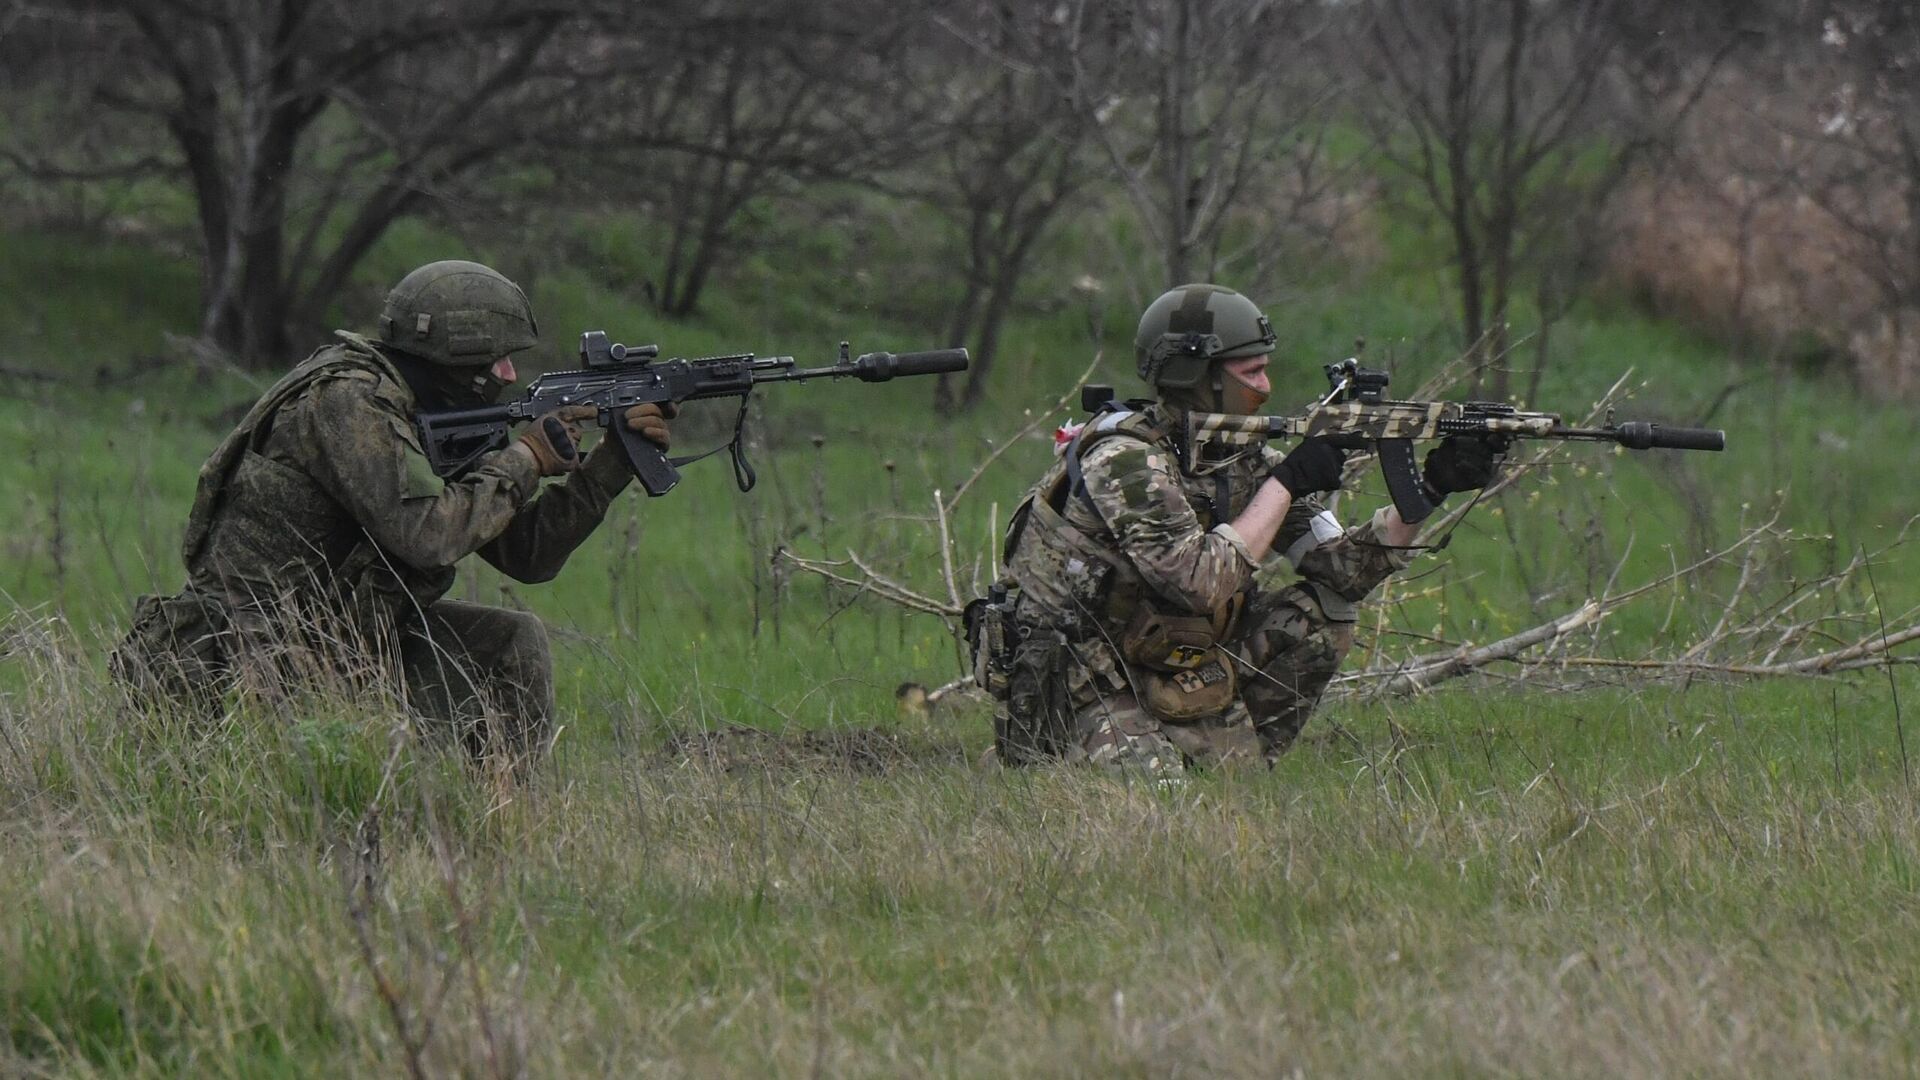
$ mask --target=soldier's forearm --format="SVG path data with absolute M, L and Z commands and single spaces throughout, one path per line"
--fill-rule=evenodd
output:
M 1256 565 L 1264 561 L 1269 553 L 1293 503 L 1291 493 L 1276 480 L 1269 478 L 1263 482 L 1246 508 L 1231 524 L 1244 541 L 1250 556 Z
M 1303 579 L 1331 590 L 1350 602 L 1359 602 L 1388 577 L 1409 565 L 1415 553 L 1406 547 L 1416 530 L 1409 526 L 1389 507 L 1377 511 L 1369 521 L 1351 529 L 1338 538 L 1307 551 L 1295 564 Z
M 1396 507 L 1388 506 L 1381 518 L 1380 525 L 1381 541 L 1390 546 L 1399 548 L 1412 546 L 1418 534 L 1418 526 L 1405 523 Z
M 623 458 L 609 446 L 607 452 L 595 451 L 563 484 L 550 484 L 514 517 L 500 535 L 479 550 L 483 559 L 522 583 L 539 583 L 554 579 L 575 549 L 600 525 L 610 505 L 633 477 Z

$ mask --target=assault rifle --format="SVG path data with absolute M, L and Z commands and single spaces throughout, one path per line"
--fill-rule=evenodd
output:
M 1402 401 L 1386 397 L 1390 376 L 1386 371 L 1362 367 L 1355 358 L 1324 367 L 1331 390 L 1299 416 L 1247 416 L 1198 412 L 1188 414 L 1185 451 L 1191 462 L 1207 444 L 1249 446 L 1280 438 L 1327 437 L 1345 450 L 1371 450 L 1378 456 L 1390 496 L 1402 519 L 1411 525 L 1424 520 L 1436 509 L 1425 493 L 1413 443 L 1458 434 L 1486 436 L 1501 453 L 1517 438 L 1610 442 L 1636 451 L 1653 448 L 1724 451 L 1724 430 L 1673 427 L 1642 421 L 1613 422 L 1611 411 L 1603 428 L 1568 427 L 1557 413 L 1523 411 L 1500 402 Z M 1110 388 L 1089 386 L 1083 394 L 1083 404 L 1092 409 L 1113 396 Z
M 583 332 L 580 345 L 581 369 L 546 373 L 533 381 L 521 397 L 498 405 L 417 414 L 421 444 L 435 473 L 443 479 L 461 475 L 486 453 L 508 447 L 511 424 L 532 420 L 566 406 L 597 405 L 596 423 L 615 437 L 648 496 L 663 496 L 679 482 L 678 468 L 708 454 L 672 458 L 621 422 L 625 411 L 634 405 L 735 397 L 741 401 L 730 441 L 707 454 L 729 448 L 739 490 L 750 491 L 757 478 L 745 456 L 742 439 L 750 393 L 759 384 L 853 377 L 865 382 L 885 382 L 895 377 L 963 371 L 970 360 L 965 348 L 899 354 L 876 352 L 849 359 L 849 344 L 842 341 L 837 364 L 801 369 L 792 356 L 758 357 L 750 353 L 691 359 L 657 360 L 657 345 L 631 347 L 609 342 L 604 331 Z

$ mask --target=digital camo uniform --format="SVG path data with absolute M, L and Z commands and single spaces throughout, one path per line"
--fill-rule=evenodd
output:
M 456 729 L 472 751 L 529 749 L 546 733 L 554 703 L 546 631 L 532 614 L 442 599 L 455 581 L 454 563 L 472 552 L 521 582 L 551 580 L 631 477 L 618 451 L 594 452 L 562 483 L 541 487 L 534 456 L 518 443 L 486 456 L 469 472 L 445 483 L 433 474 L 415 433 L 416 397 L 392 356 L 365 338 L 343 332 L 268 390 L 204 465 L 185 535 L 186 588 L 174 597 L 141 596 L 129 634 L 111 665 L 136 691 L 212 708 L 235 679 L 274 698 L 289 686 L 367 668 L 401 674 L 411 711 Z
M 996 745 L 1003 759 L 1019 763 L 1050 756 L 1177 769 L 1186 757 L 1206 764 L 1274 757 L 1291 745 L 1352 644 L 1355 604 L 1412 557 L 1382 543 L 1380 517 L 1344 530 L 1317 499 L 1296 499 L 1272 547 L 1298 571 L 1299 582 L 1276 590 L 1258 589 L 1246 545 L 1228 522 L 1243 511 L 1280 456 L 1263 445 L 1247 447 L 1201 476 L 1183 470 L 1172 434 L 1183 414 L 1163 404 L 1146 404 L 1139 410 L 1100 413 L 1041 481 L 1009 529 L 1008 580 L 1015 590 L 1010 677 L 996 720 Z M 1078 487 L 1071 481 L 1076 449 L 1081 449 Z

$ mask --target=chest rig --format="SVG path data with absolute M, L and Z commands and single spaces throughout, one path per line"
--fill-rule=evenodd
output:
M 1079 648 L 1108 650 L 1123 662 L 1124 678 L 1142 704 L 1163 720 L 1184 721 L 1218 713 L 1233 700 L 1236 678 L 1222 647 L 1245 605 L 1245 589 L 1212 613 L 1183 610 L 1155 594 L 1146 584 L 1116 536 L 1106 530 L 1086 486 L 1083 463 L 1088 452 L 1111 438 L 1127 437 L 1179 458 L 1175 430 L 1155 408 L 1103 403 L 1023 501 L 1009 522 L 1004 552 L 1006 575 L 970 622 L 984 629 L 976 642 L 976 677 L 992 693 L 996 651 L 1013 661 L 1021 655 L 1021 642 L 1058 638 Z M 1196 495 L 1181 469 L 1181 488 L 1205 529 L 1216 525 L 1216 505 L 1228 505 L 1229 484 L 1220 484 L 1220 503 Z M 1076 499 L 1087 512 L 1075 513 Z
M 1105 637 L 1116 643 L 1144 605 L 1167 610 L 1151 593 L 1116 538 L 1098 523 L 1102 519 L 1087 491 L 1082 462 L 1095 447 L 1112 438 L 1129 437 L 1181 460 L 1177 427 L 1148 402 L 1108 402 L 1102 403 L 1010 517 L 1003 552 L 1007 583 L 1019 590 L 1018 613 L 1023 620 L 1059 628 L 1071 638 Z M 1217 494 L 1196 492 L 1192 479 L 1179 469 L 1182 490 L 1206 530 L 1225 518 L 1221 508 L 1231 508 L 1231 477 L 1218 477 Z M 1204 617 L 1224 635 L 1238 607 Z M 1069 505 L 1077 500 L 1086 512 L 1076 514 Z M 1180 611 L 1172 617 L 1197 617 Z
M 325 379 L 358 378 L 379 389 L 391 387 L 399 409 L 404 385 L 400 377 L 363 337 L 340 332 L 338 343 L 324 347 L 289 373 L 259 399 L 203 466 L 183 541 L 183 554 L 193 587 L 232 603 L 244 599 L 275 600 L 290 594 L 308 596 L 366 626 L 402 623 L 444 594 L 455 580 L 453 567 L 416 568 L 386 554 L 358 522 L 303 469 L 272 459 L 263 452 L 281 411 Z M 394 438 L 412 439 L 411 427 L 396 415 Z

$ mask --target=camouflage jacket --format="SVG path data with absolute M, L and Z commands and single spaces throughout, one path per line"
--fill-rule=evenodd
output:
M 449 482 L 434 476 L 421 449 L 414 426 L 415 398 L 397 371 L 363 338 L 343 332 L 264 394 L 203 467 L 183 549 L 191 588 L 238 608 L 297 598 L 401 621 L 444 594 L 453 582 L 455 562 L 473 552 L 519 581 L 551 580 L 631 478 L 618 453 L 594 453 L 565 483 L 541 487 L 531 452 L 518 444 L 486 456 L 471 471 Z
M 1029 513 L 1008 554 L 1009 573 L 1021 590 L 1023 618 L 1054 625 L 1073 638 L 1117 637 L 1144 596 L 1163 608 L 1200 615 L 1216 612 L 1251 584 L 1258 567 L 1230 522 L 1242 513 L 1281 455 L 1263 444 L 1195 473 L 1185 466 L 1174 442 L 1182 415 L 1156 403 L 1120 422 L 1105 413 L 1093 423 L 1124 424 L 1118 432 L 1082 435 L 1078 485 L 1070 477 L 1072 454 L 1063 456 L 1036 487 Z M 1295 500 L 1272 546 L 1310 588 L 1330 621 L 1353 621 L 1356 603 L 1411 560 L 1411 553 L 1384 545 L 1382 511 L 1365 524 L 1344 529 L 1320 501 L 1309 497 Z

